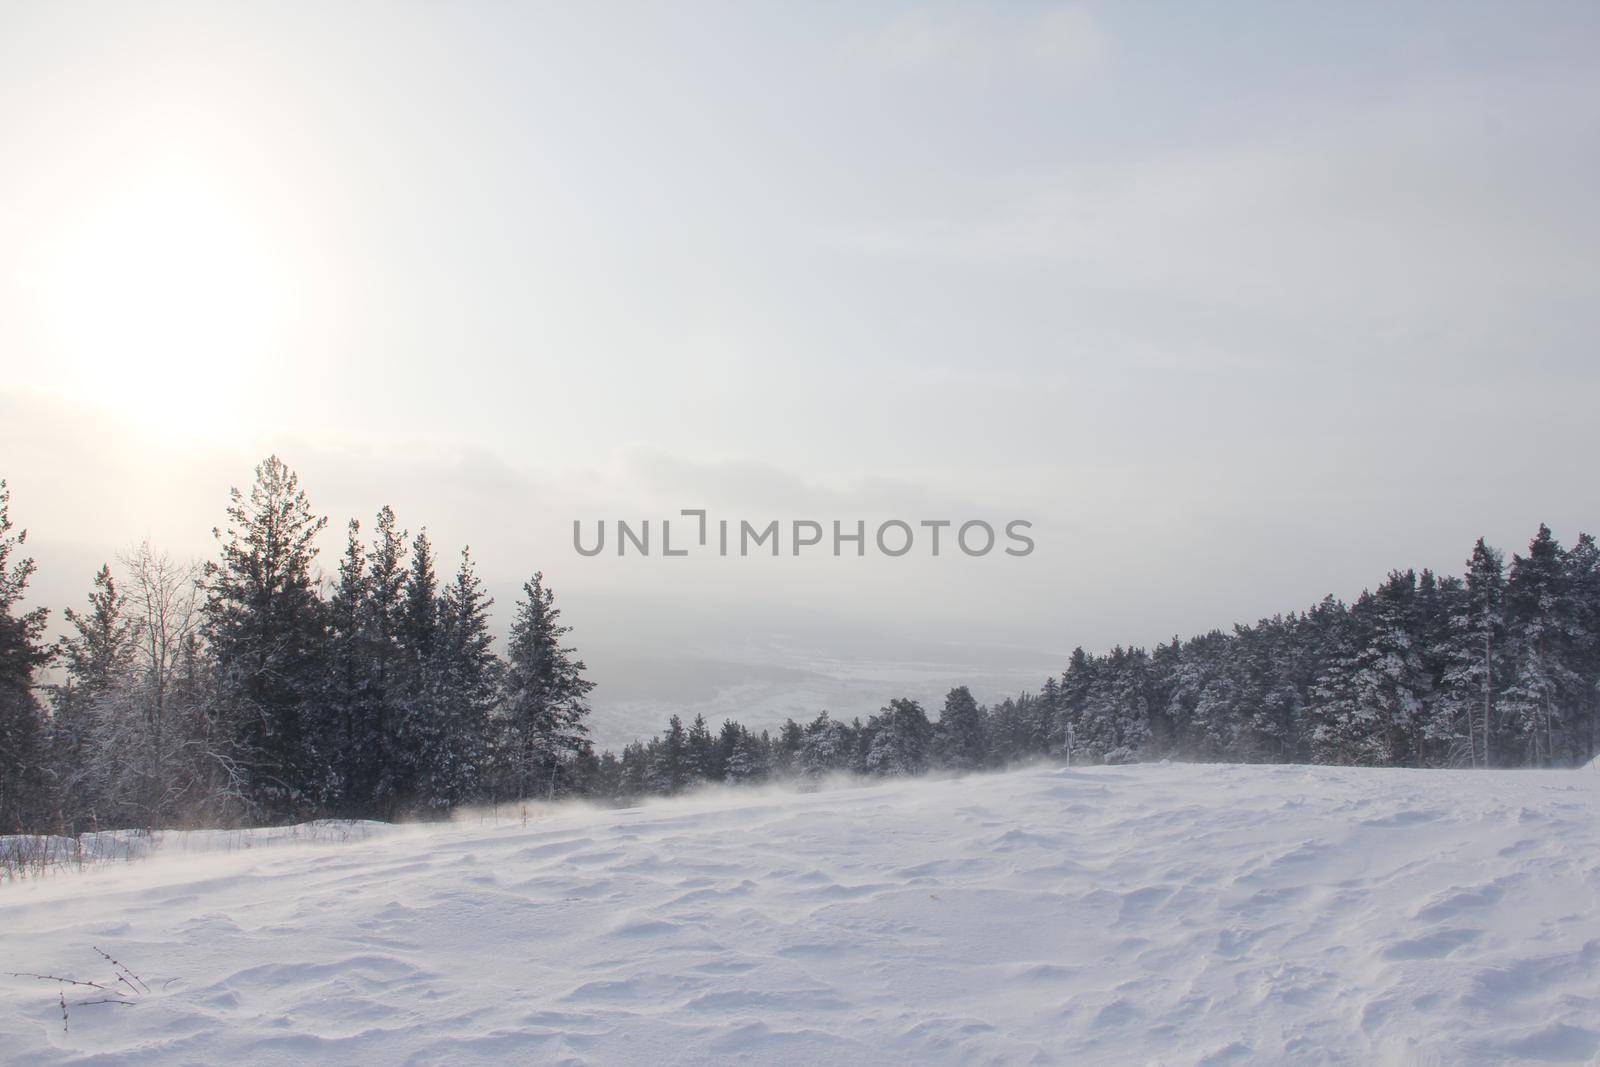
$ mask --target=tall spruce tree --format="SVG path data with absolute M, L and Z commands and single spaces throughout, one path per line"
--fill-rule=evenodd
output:
M 1433 683 L 1425 671 L 1413 630 L 1416 577 L 1413 571 L 1392 572 L 1376 594 L 1364 593 L 1352 610 L 1352 629 L 1345 635 L 1348 643 L 1318 686 L 1313 714 L 1319 719 L 1314 754 L 1319 762 L 1411 766 L 1417 763 L 1415 720 Z
M 833 772 L 849 770 L 853 759 L 855 737 L 849 726 L 831 717 L 825 709 L 805 729 L 804 740 L 798 755 L 798 768 L 807 778 L 816 779 Z
M 697 713 L 689 728 L 686 738 L 689 773 L 692 785 L 712 781 L 720 781 L 720 774 L 717 767 L 716 741 L 710 731 L 703 714 Z
M 366 552 L 360 536 L 360 523 L 353 519 L 348 522 L 346 547 L 339 564 L 337 581 L 328 612 L 328 659 L 324 685 L 324 704 L 327 713 L 322 730 L 330 780 L 324 798 L 348 816 L 367 814 L 370 809 L 366 771 L 370 754 L 365 748 L 367 673 L 363 616 L 367 595 Z
M 429 811 L 448 807 L 450 803 L 432 795 L 432 761 L 447 741 L 438 707 L 439 691 L 435 681 L 439 628 L 438 582 L 432 545 L 423 530 L 412 540 L 408 567 L 402 590 L 396 636 L 400 659 L 396 698 L 395 763 L 404 771 L 402 792 L 408 803 Z
M 50 808 L 44 771 L 46 718 L 33 689 L 35 672 L 49 663 L 53 652 L 43 639 L 48 613 L 42 606 L 22 611 L 20 605 L 36 567 L 32 558 L 12 558 L 17 550 L 26 544 L 26 529 L 13 533 L 14 525 L 9 516 L 10 491 L 5 481 L 0 479 L 0 833 L 37 828 Z
M 488 612 L 494 601 L 486 595 L 475 572 L 469 549 L 463 548 L 456 575 L 438 598 L 438 628 L 430 680 L 433 693 L 431 707 L 435 725 L 432 744 L 423 754 L 423 790 L 434 807 L 451 807 L 481 797 L 489 785 L 490 733 L 501 664 L 494 652 Z
M 65 823 L 73 830 L 82 832 L 113 816 L 106 804 L 104 783 L 96 779 L 100 739 L 96 721 L 123 688 L 129 685 L 139 636 L 128 610 L 128 597 L 118 586 L 109 565 L 104 565 L 95 575 L 87 612 L 66 609 L 63 616 L 71 629 L 59 644 L 66 681 L 53 689 L 54 705 L 50 744 Z
M 361 793 L 370 799 L 376 814 L 391 818 L 412 799 L 411 771 L 404 745 L 404 718 L 409 685 L 407 656 L 400 643 L 405 611 L 405 587 L 409 573 L 406 564 L 406 532 L 398 528 L 394 510 L 385 505 L 377 515 L 375 536 L 367 551 L 365 597 L 361 612 L 365 674 L 364 727 L 357 740 L 367 759 Z
M 881 709 L 868 725 L 871 738 L 865 758 L 865 767 L 871 773 L 883 775 L 915 775 L 926 770 L 930 761 L 934 732 L 924 710 L 917 701 L 906 698 L 897 698 Z
M 658 739 L 652 742 L 649 760 L 649 779 L 652 790 L 663 795 L 675 795 L 693 780 L 688 753 L 687 733 L 679 716 L 674 713 L 669 719 L 667 731 Z
M 768 776 L 770 767 L 769 746 L 765 733 L 758 736 L 741 727 L 727 764 L 726 780 L 732 783 L 750 783 L 762 781 Z
M 586 697 L 595 684 L 584 677 L 585 664 L 560 642 L 571 629 L 559 623 L 560 611 L 554 605 L 554 593 L 544 586 L 542 573 L 536 572 L 523 588 L 509 636 L 501 703 L 511 742 L 510 758 L 519 797 L 539 794 L 553 796 L 569 789 L 562 765 L 589 748 L 586 720 L 589 710 Z
M 1525 764 L 1550 765 L 1573 755 L 1571 740 L 1573 722 L 1568 710 L 1575 704 L 1580 683 L 1570 663 L 1576 616 L 1567 585 L 1567 569 L 1563 551 L 1548 527 L 1542 523 L 1525 556 L 1514 556 L 1506 586 L 1508 633 L 1516 663 L 1505 693 L 1505 704 L 1521 744 Z
M 323 688 L 326 642 L 325 612 L 311 571 L 317 552 L 315 541 L 327 519 L 314 515 L 296 476 L 275 454 L 259 465 L 249 495 L 231 489 L 227 527 L 213 530 L 222 552 L 204 568 L 204 631 L 218 671 L 219 697 L 225 702 L 252 803 L 269 819 L 315 811 L 323 779 L 315 742 L 321 725 L 317 698 Z
M 1572 667 L 1578 678 L 1573 712 L 1574 744 L 1581 760 L 1600 752 L 1600 547 L 1593 535 L 1581 533 L 1566 556 L 1568 594 L 1572 604 L 1570 653 Z
M 984 766 L 988 758 L 982 711 L 966 685 L 950 689 L 946 696 L 937 729 L 939 758 L 945 766 L 958 770 L 974 770 Z
M 1466 576 L 1459 588 L 1447 593 L 1443 603 L 1447 625 L 1440 650 L 1441 715 L 1456 721 L 1455 733 L 1464 740 L 1468 765 L 1491 767 L 1497 755 L 1495 736 L 1497 728 L 1496 697 L 1505 682 L 1504 572 L 1502 555 L 1479 537 L 1468 560 Z

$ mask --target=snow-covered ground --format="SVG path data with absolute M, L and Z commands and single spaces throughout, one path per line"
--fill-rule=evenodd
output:
M 928 1063 L 1199 1064 L 1232 1063 L 1468 1064 L 1600 1062 L 1600 772 L 1429 772 L 1288 767 L 1152 765 L 1093 769 L 1040 768 L 954 780 L 903 782 L 809 794 L 726 793 L 623 811 L 570 810 L 529 819 L 394 830 L 349 840 L 154 858 L 0 888 L 0 968 L 107 980 L 97 945 L 143 976 L 151 990 L 131 1005 L 72 1006 L 65 1034 L 55 983 L 0 977 L 0 1058 L 8 1062 L 189 1063 Z

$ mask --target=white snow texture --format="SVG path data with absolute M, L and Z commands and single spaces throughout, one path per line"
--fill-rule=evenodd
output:
M 8 1062 L 303 1064 L 703 1063 L 1464 1064 L 1600 1063 L 1600 775 L 1584 771 L 1465 772 L 1165 764 L 1097 769 L 1038 768 L 950 780 L 905 781 L 807 794 L 728 791 L 622 811 L 566 809 L 533 820 L 378 830 L 342 841 L 272 837 L 273 848 L 156 857 L 0 887 L 0 969 L 107 980 L 97 945 L 140 974 L 152 989 L 131 1005 L 80 1005 L 71 992 L 65 1033 L 56 983 L 0 976 L 0 1058 Z

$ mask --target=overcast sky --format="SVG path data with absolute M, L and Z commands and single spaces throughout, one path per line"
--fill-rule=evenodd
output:
M 388 503 L 450 555 L 467 540 L 502 598 L 537 566 L 590 641 L 672 647 L 675 615 L 744 638 L 802 630 L 1066 650 L 1154 641 L 1358 592 L 1397 565 L 1457 570 L 1477 535 L 1519 549 L 1543 519 L 1563 538 L 1600 526 L 1595 427 L 1600 338 L 1600 4 L 995 5 L 59 5 L 0 3 L 0 468 L 41 567 L 36 592 L 57 607 L 80 600 L 97 562 L 144 535 L 181 554 L 208 554 L 227 494 L 268 451 L 283 454 L 335 527 Z M 734 518 L 1030 518 L 1033 556 L 853 561 L 582 559 L 571 550 L 572 519 L 661 518 L 687 506 Z

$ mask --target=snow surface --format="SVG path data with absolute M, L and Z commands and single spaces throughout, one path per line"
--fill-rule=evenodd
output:
M 622 811 L 570 809 L 534 819 L 395 829 L 335 844 L 276 840 L 275 847 L 154 858 L 0 888 L 0 968 L 106 979 L 97 945 L 142 975 L 153 990 L 132 1005 L 74 1006 L 64 1034 L 55 983 L 0 976 L 0 1058 L 9 1062 L 224 1063 L 1000 1063 L 1128 1064 L 1317 1063 L 1383 1064 L 1600 1063 L 1600 775 L 1585 771 L 1457 772 L 1165 764 L 1097 769 L 1039 768 L 952 780 L 902 782 L 805 794 L 727 792 Z

